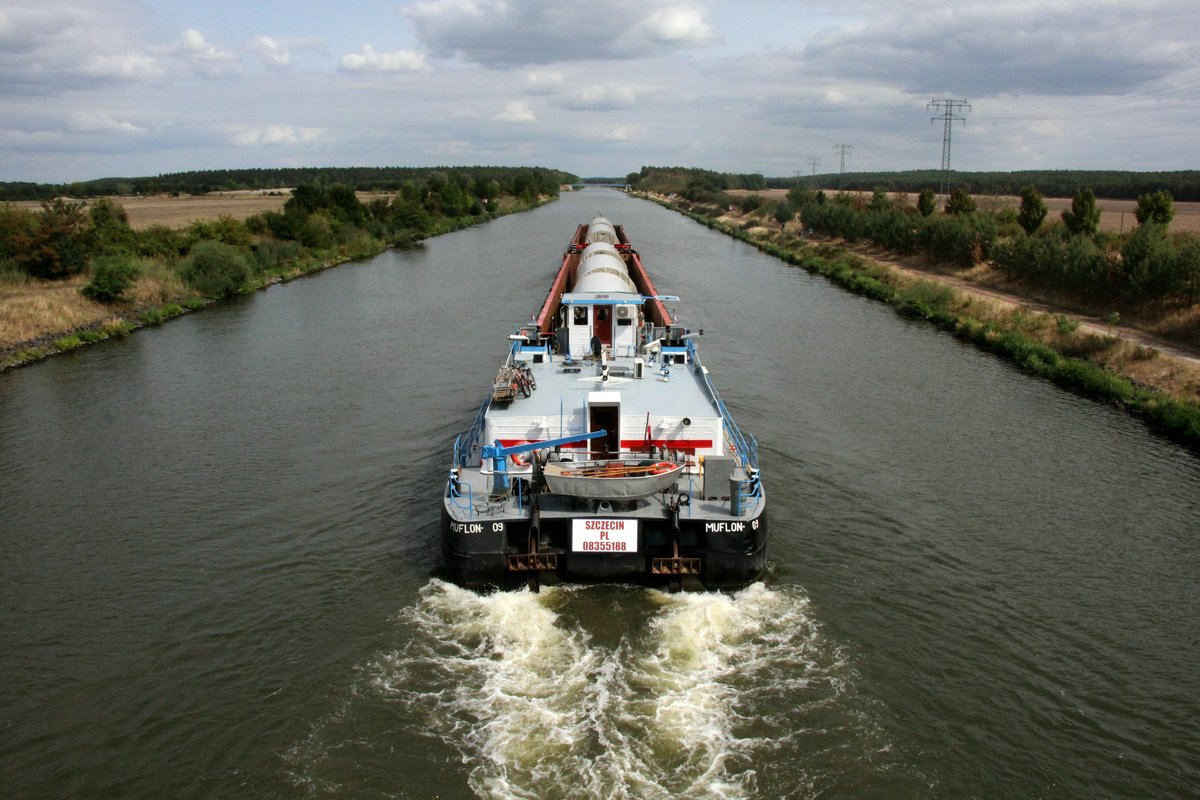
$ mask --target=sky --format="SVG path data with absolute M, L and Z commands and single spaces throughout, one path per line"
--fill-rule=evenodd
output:
M 849 145 L 844 167 L 847 172 L 941 168 L 945 123 L 933 100 L 966 101 L 953 109 L 951 167 L 962 170 L 1089 169 L 1156 170 L 1200 169 L 1200 3 L 1196 0 L 1035 0 L 934 2 L 930 0 L 417 0 L 255 0 L 4 0 L 0 5 L 0 181 L 58 182 L 208 169 L 292 166 L 544 166 L 581 175 L 617 177 L 647 166 L 685 166 L 779 177 L 842 170 L 837 145 Z

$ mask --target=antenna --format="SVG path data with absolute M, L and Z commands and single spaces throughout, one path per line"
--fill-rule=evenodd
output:
M 949 190 L 949 178 L 951 151 L 951 134 L 953 121 L 962 121 L 965 125 L 965 118 L 954 113 L 956 109 L 970 110 L 971 106 L 966 100 L 944 99 L 936 100 L 932 98 L 926 109 L 934 108 L 943 111 L 942 115 L 931 118 L 931 123 L 939 119 L 944 120 L 944 132 L 942 162 L 942 173 L 941 192 L 945 195 Z

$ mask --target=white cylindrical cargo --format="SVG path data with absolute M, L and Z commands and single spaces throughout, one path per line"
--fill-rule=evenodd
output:
M 637 292 L 636 286 L 629 277 L 626 265 L 616 250 L 611 244 L 600 242 L 586 246 L 582 253 L 573 292 Z
M 614 226 L 604 217 L 598 216 L 593 219 L 588 228 L 586 243 L 606 242 L 612 244 L 618 244 L 618 238 Z

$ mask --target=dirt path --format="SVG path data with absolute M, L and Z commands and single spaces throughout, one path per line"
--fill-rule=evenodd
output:
M 909 260 L 902 259 L 868 246 L 846 244 L 842 241 L 811 235 L 806 241 L 833 244 L 870 261 L 889 266 L 912 276 L 948 284 L 965 293 L 982 297 L 1014 307 L 1022 306 L 1040 312 L 1055 315 L 1061 314 L 1079 321 L 1081 331 L 1099 336 L 1109 336 L 1136 344 L 1200 366 L 1200 351 L 1168 341 L 1136 328 L 1119 323 L 1111 324 L 1101 318 L 1082 314 L 1073 310 L 1011 292 L 984 286 L 964 278 L 935 270 L 923 268 Z

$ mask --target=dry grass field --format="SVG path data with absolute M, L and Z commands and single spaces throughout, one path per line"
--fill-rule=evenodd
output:
M 282 189 L 282 193 L 270 194 L 259 191 L 238 191 L 213 193 L 202 195 L 181 195 L 123 196 L 112 198 L 126 210 L 131 228 L 142 230 L 154 225 L 162 225 L 173 228 L 184 228 L 198 220 L 210 220 L 225 216 L 242 219 L 265 210 L 280 210 L 290 195 L 289 191 Z M 13 205 L 38 210 L 41 204 L 33 201 L 23 201 Z
M 282 209 L 291 193 L 271 195 L 260 192 L 230 192 L 174 197 L 165 195 L 145 197 L 123 197 L 117 198 L 128 214 L 130 226 L 137 230 L 144 229 L 152 225 L 163 225 L 173 228 L 185 227 L 197 220 L 212 220 L 226 215 L 240 220 L 265 210 L 277 211 Z
M 1137 201 L 1097 199 L 1097 204 L 1101 210 L 1100 230 L 1108 232 L 1128 232 L 1137 225 L 1134 213 Z M 1174 202 L 1175 215 L 1170 227 L 1171 231 L 1177 233 L 1200 233 L 1200 203 L 1188 202 Z M 1020 198 L 1016 196 L 992 195 L 974 195 L 979 210 L 995 211 L 1007 208 L 1020 208 Z M 1070 208 L 1071 198 L 1044 198 L 1048 209 L 1047 222 L 1059 220 L 1061 212 Z M 786 196 L 786 189 L 769 189 L 755 192 L 737 190 L 728 192 L 731 196 L 740 197 L 750 194 L 757 194 L 769 199 L 777 199 Z M 946 196 L 938 195 L 938 208 L 943 207 Z M 916 194 L 909 194 L 908 198 L 909 204 L 915 204 Z M 837 190 L 825 190 L 831 194 Z

